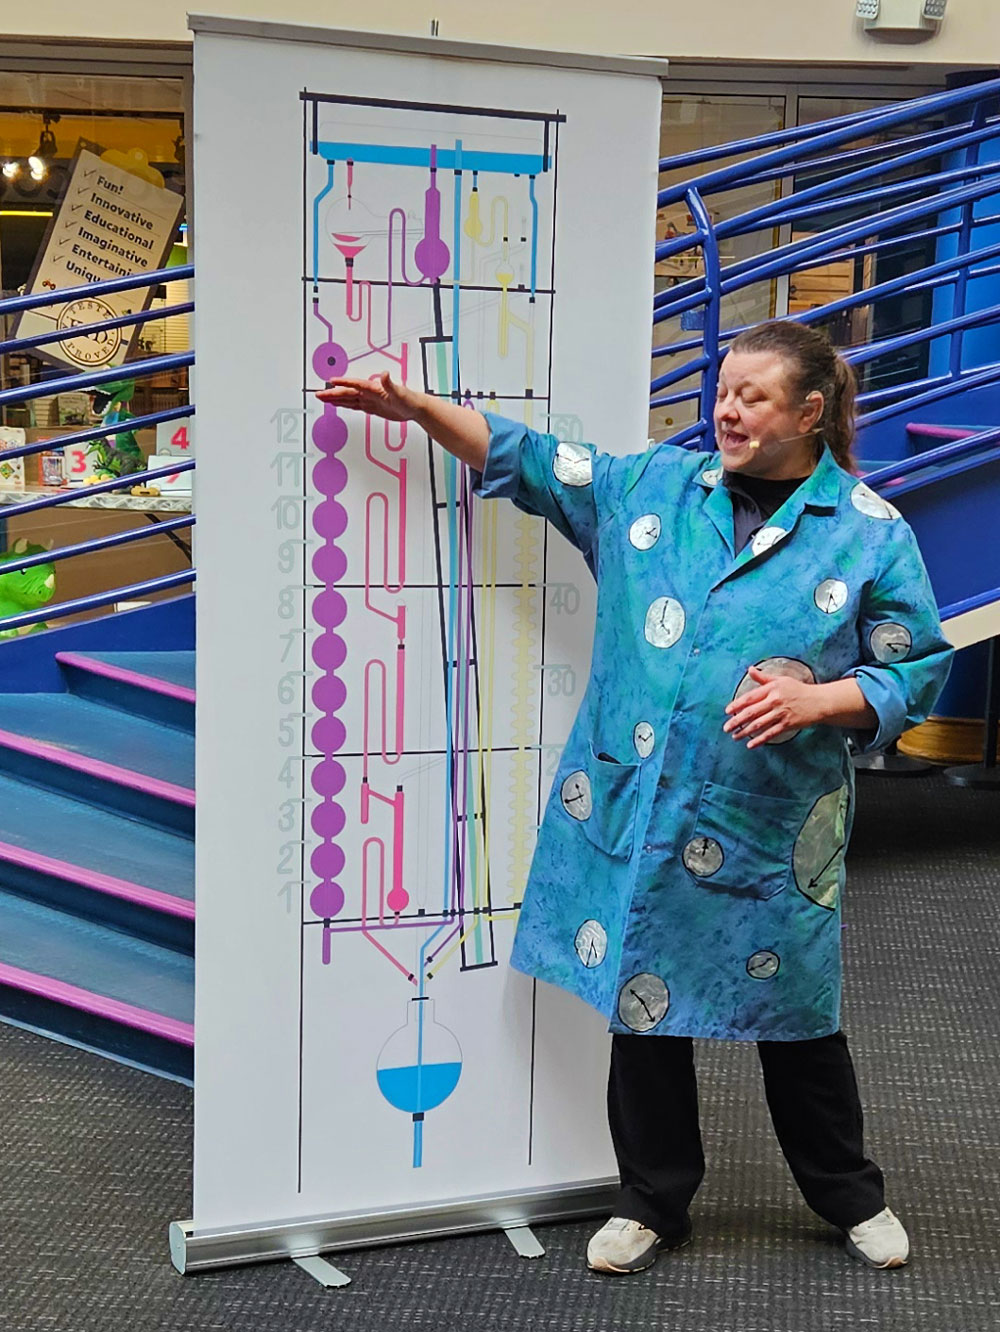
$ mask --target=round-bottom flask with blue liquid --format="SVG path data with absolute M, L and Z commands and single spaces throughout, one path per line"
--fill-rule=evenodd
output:
M 390 1036 L 380 1052 L 377 1063 L 377 1081 L 381 1093 L 392 1106 L 411 1115 L 414 1123 L 414 1142 L 413 1165 L 418 1168 L 422 1163 L 422 1130 L 425 1113 L 443 1103 L 454 1091 L 459 1081 L 462 1065 L 461 1048 L 454 1034 L 435 1020 L 433 1001 L 427 998 L 416 998 L 408 1002 L 406 1023 Z

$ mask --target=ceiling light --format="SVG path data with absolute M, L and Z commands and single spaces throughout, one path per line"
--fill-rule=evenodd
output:
M 57 156 L 57 144 L 54 134 L 50 128 L 51 123 L 58 123 L 60 119 L 60 113 L 45 112 L 42 117 L 43 125 L 38 146 L 34 154 L 28 158 L 28 162 L 32 179 L 36 181 L 44 180 L 48 173 L 48 164 Z

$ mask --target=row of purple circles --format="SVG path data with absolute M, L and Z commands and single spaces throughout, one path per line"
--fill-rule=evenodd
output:
M 337 542 L 347 528 L 347 509 L 336 499 L 347 483 L 347 468 L 338 456 L 347 441 L 348 426 L 334 406 L 326 403 L 312 430 L 312 438 L 321 455 L 311 474 L 315 490 L 323 497 L 313 510 L 312 525 L 321 542 L 311 561 L 314 575 L 326 588 L 314 598 L 312 613 L 317 632 L 312 647 L 312 658 L 320 673 L 311 690 L 312 702 L 320 714 L 312 729 L 313 748 L 322 756 L 312 771 L 312 787 L 321 800 L 311 811 L 311 828 L 321 840 L 309 862 L 317 881 L 310 894 L 310 908 L 315 915 L 330 920 L 342 911 L 346 898 L 338 879 L 346 860 L 338 839 L 346 823 L 346 812 L 338 799 L 347 780 L 344 768 L 333 756 L 342 749 L 347 734 L 344 724 L 337 715 L 346 701 L 346 687 L 338 672 L 346 658 L 346 642 L 338 631 L 348 614 L 345 598 L 335 587 L 346 571 L 346 554 Z M 323 382 L 345 371 L 349 359 L 341 345 L 327 341 L 315 349 L 312 366 Z

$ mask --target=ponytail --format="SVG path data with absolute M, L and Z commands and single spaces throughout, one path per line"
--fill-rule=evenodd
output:
M 854 370 L 842 356 L 834 352 L 834 379 L 830 399 L 824 399 L 825 403 L 823 415 L 819 424 L 824 438 L 839 466 L 851 473 L 855 470 L 852 449 L 856 434 L 855 419 L 855 403 L 857 392 L 857 382 Z

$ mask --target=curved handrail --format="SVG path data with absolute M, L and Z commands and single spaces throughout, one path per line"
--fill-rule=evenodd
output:
M 182 515 L 176 518 L 159 520 L 155 525 L 147 528 L 136 528 L 49 551 L 0 562 L 0 573 L 5 574 L 24 570 L 44 564 L 53 563 L 79 555 L 128 544 L 173 531 L 187 529 L 195 524 L 194 515 Z
M 797 321 L 806 324 L 826 319 L 838 313 L 868 305 L 886 296 L 919 289 L 941 275 L 956 276 L 958 270 L 988 258 L 1000 255 L 1000 242 L 963 255 L 957 255 L 940 261 L 921 270 L 916 274 L 907 274 L 861 290 L 850 295 L 798 315 Z M 701 338 L 653 348 L 652 357 L 656 358 L 689 350 L 702 345 Z M 719 332 L 720 341 L 728 341 L 752 325 L 742 325 Z M 970 273 L 970 277 L 986 276 L 991 270 Z
M 839 197 L 845 187 L 871 180 L 941 154 L 939 145 L 895 157 L 888 163 L 880 162 L 845 174 L 841 173 L 790 195 L 786 195 L 719 223 L 714 230 L 719 240 L 778 225 L 793 218 L 809 216 L 836 208 L 849 208 L 868 203 L 877 197 L 923 189 L 933 184 L 955 182 L 973 174 L 994 174 L 1000 170 L 1000 163 L 971 164 L 891 183 L 878 192 L 864 191 Z M 996 137 L 994 127 L 982 127 L 964 134 L 953 136 L 949 144 L 949 153 Z M 663 258 L 675 251 L 665 250 L 662 244 L 657 249 L 657 259 Z M 823 206 L 813 207 L 819 201 Z M 804 168 L 797 163 L 799 172 Z
M 892 403 L 860 416 L 857 423 L 859 427 L 872 425 L 905 411 L 910 411 L 940 401 L 964 391 L 1000 382 L 1000 363 L 961 372 L 959 377 L 948 377 L 944 383 L 938 383 L 915 394 L 907 393 L 902 401 Z M 914 386 L 896 385 L 902 393 Z
M 794 160 L 804 140 L 831 149 L 858 137 L 857 128 L 864 125 L 866 131 L 893 127 L 935 112 L 993 97 L 1000 93 L 1000 79 L 992 79 L 955 90 L 892 104 L 883 112 L 868 110 L 808 126 L 801 126 L 752 139 L 738 141 L 661 160 L 660 171 L 672 171 L 712 160 L 753 152 L 777 142 L 777 136 L 786 136 L 773 151 L 763 153 L 756 161 L 758 169 L 782 165 Z M 682 189 L 695 185 L 702 191 L 726 187 L 733 178 L 738 178 L 741 163 L 684 182 Z M 674 193 L 669 189 L 658 196 L 659 207 L 672 200 L 662 197 Z
M 943 623 L 958 616 L 994 603 L 1000 600 L 1000 587 L 995 587 L 955 603 L 940 608 L 940 617 Z
M 40 453 L 73 446 L 120 433 L 124 430 L 132 431 L 179 419 L 188 418 L 196 414 L 194 406 L 186 405 L 128 418 L 126 422 L 120 422 L 84 430 L 2 450 L 2 458 L 7 459 L 30 456 Z
M 0 354 L 8 354 L 30 349 L 53 342 L 79 338 L 82 331 L 87 334 L 133 326 L 156 320 L 164 320 L 171 317 L 191 313 L 194 309 L 194 302 L 188 302 L 173 306 L 132 313 L 85 325 L 79 325 L 61 330 L 55 330 L 24 338 L 0 341 Z
M 25 403 L 64 392 L 87 390 L 124 379 L 143 379 L 159 373 L 186 368 L 194 363 L 194 352 L 145 357 L 79 373 L 55 372 L 33 382 L 0 391 L 0 405 Z M 87 297 L 167 284 L 193 277 L 193 265 L 185 265 L 0 301 L 0 315 L 14 315 Z M 166 535 L 176 541 L 175 532 L 194 526 L 194 515 L 182 515 L 150 525 L 6 560 L 0 566 L 0 572 L 12 573 Z M 186 570 L 0 619 L 0 630 L 18 629 L 114 604 L 125 599 L 192 583 L 196 576 L 193 570 Z M 81 496 L 102 494 L 140 485 L 194 469 L 194 458 L 179 458 L 163 466 L 6 505 L 0 508 L 0 520 L 79 502 Z M 195 305 L 189 301 L 162 308 L 129 312 L 65 329 L 54 328 L 33 336 L 0 340 L 0 354 L 26 351 L 71 339 L 191 313 Z M 93 441 L 194 415 L 194 407 L 187 405 L 144 414 L 3 450 L 4 459 L 23 457 Z
M 16 629 L 117 603 L 150 593 L 184 585 L 196 581 L 197 571 L 192 569 L 162 576 L 142 582 L 52 605 L 48 605 L 40 609 L 0 619 L 0 630 Z
M 23 295 L 0 300 L 0 316 L 32 309 L 41 308 L 82 298 L 131 290 L 146 286 L 166 285 L 172 282 L 191 278 L 194 274 L 194 265 L 186 264 L 72 287 L 60 288 L 52 292 Z M 80 325 L 77 333 L 87 326 Z
M 176 464 L 142 471 L 77 488 L 32 500 L 5 506 L 0 511 L 0 515 L 7 518 L 46 508 L 59 506 L 78 500 L 82 494 L 90 495 L 108 493 L 120 489 L 127 488 L 195 469 L 194 459 L 180 459 Z
M 723 270 L 723 290 L 725 294 L 770 277 L 785 275 L 789 270 L 789 260 L 797 262 L 806 257 L 820 261 L 833 246 L 904 224 L 916 218 L 952 209 L 962 204 L 998 192 L 995 183 L 990 181 L 952 189 L 918 202 L 898 206 L 862 220 L 843 224 L 819 236 L 778 246 L 763 256 L 755 256 L 726 266 Z M 703 279 L 691 279 L 668 291 L 659 293 L 654 298 L 654 308 L 661 319 L 681 308 L 689 295 L 703 295 Z M 671 306 L 666 315 L 660 312 Z
M 670 320 L 672 333 L 680 315 L 705 309 L 704 330 L 653 346 L 650 392 L 651 409 L 701 401 L 727 342 L 750 324 L 709 330 L 707 312 L 746 289 L 843 262 L 954 236 L 954 246 L 904 273 L 787 316 L 809 326 L 908 295 L 947 291 L 947 304 L 934 306 L 936 324 L 895 333 L 843 350 L 858 368 L 923 345 L 945 343 L 948 359 L 931 374 L 915 371 L 908 382 L 877 387 L 859 395 L 860 425 L 871 426 L 970 389 L 1000 382 L 1000 364 L 963 368 L 963 339 L 969 330 L 1000 322 L 1000 304 L 985 304 L 983 279 L 1000 272 L 1000 240 L 981 229 L 1000 222 L 1000 162 L 982 146 L 1000 141 L 1000 77 L 957 89 L 748 140 L 737 140 L 660 162 L 672 178 L 658 194 L 659 206 L 776 181 L 789 182 L 791 188 L 713 224 L 709 213 L 696 217 L 688 202 L 690 233 L 657 243 L 657 261 L 693 251 L 704 257 L 704 274 L 677 279 L 654 295 L 653 325 Z M 772 230 L 777 240 L 762 252 L 718 262 L 719 244 Z M 709 431 L 703 412 L 700 420 L 671 438 L 697 446 Z M 927 128 L 927 118 L 959 110 L 950 123 Z M 957 468 L 985 454 L 973 450 L 952 460 Z M 700 387 L 680 382 L 696 375 L 703 361 Z M 783 227 L 798 228 L 803 234 L 777 236 Z M 677 179 L 678 169 L 692 169 L 687 179 Z
M 194 362 L 194 352 L 181 353 L 148 357 L 141 360 L 127 362 L 118 366 L 47 380 L 0 391 L 0 405 L 29 401 L 39 397 L 51 396 L 55 393 L 76 391 L 106 383 L 145 377 L 168 370 L 190 367 Z M 78 336 L 86 329 L 87 325 L 80 325 L 77 331 Z
M 890 485 L 903 477 L 912 476 L 922 470 L 936 468 L 1000 442 L 1000 427 L 994 427 L 966 437 L 958 441 L 951 441 L 890 464 L 865 476 L 866 483 L 873 487 Z

